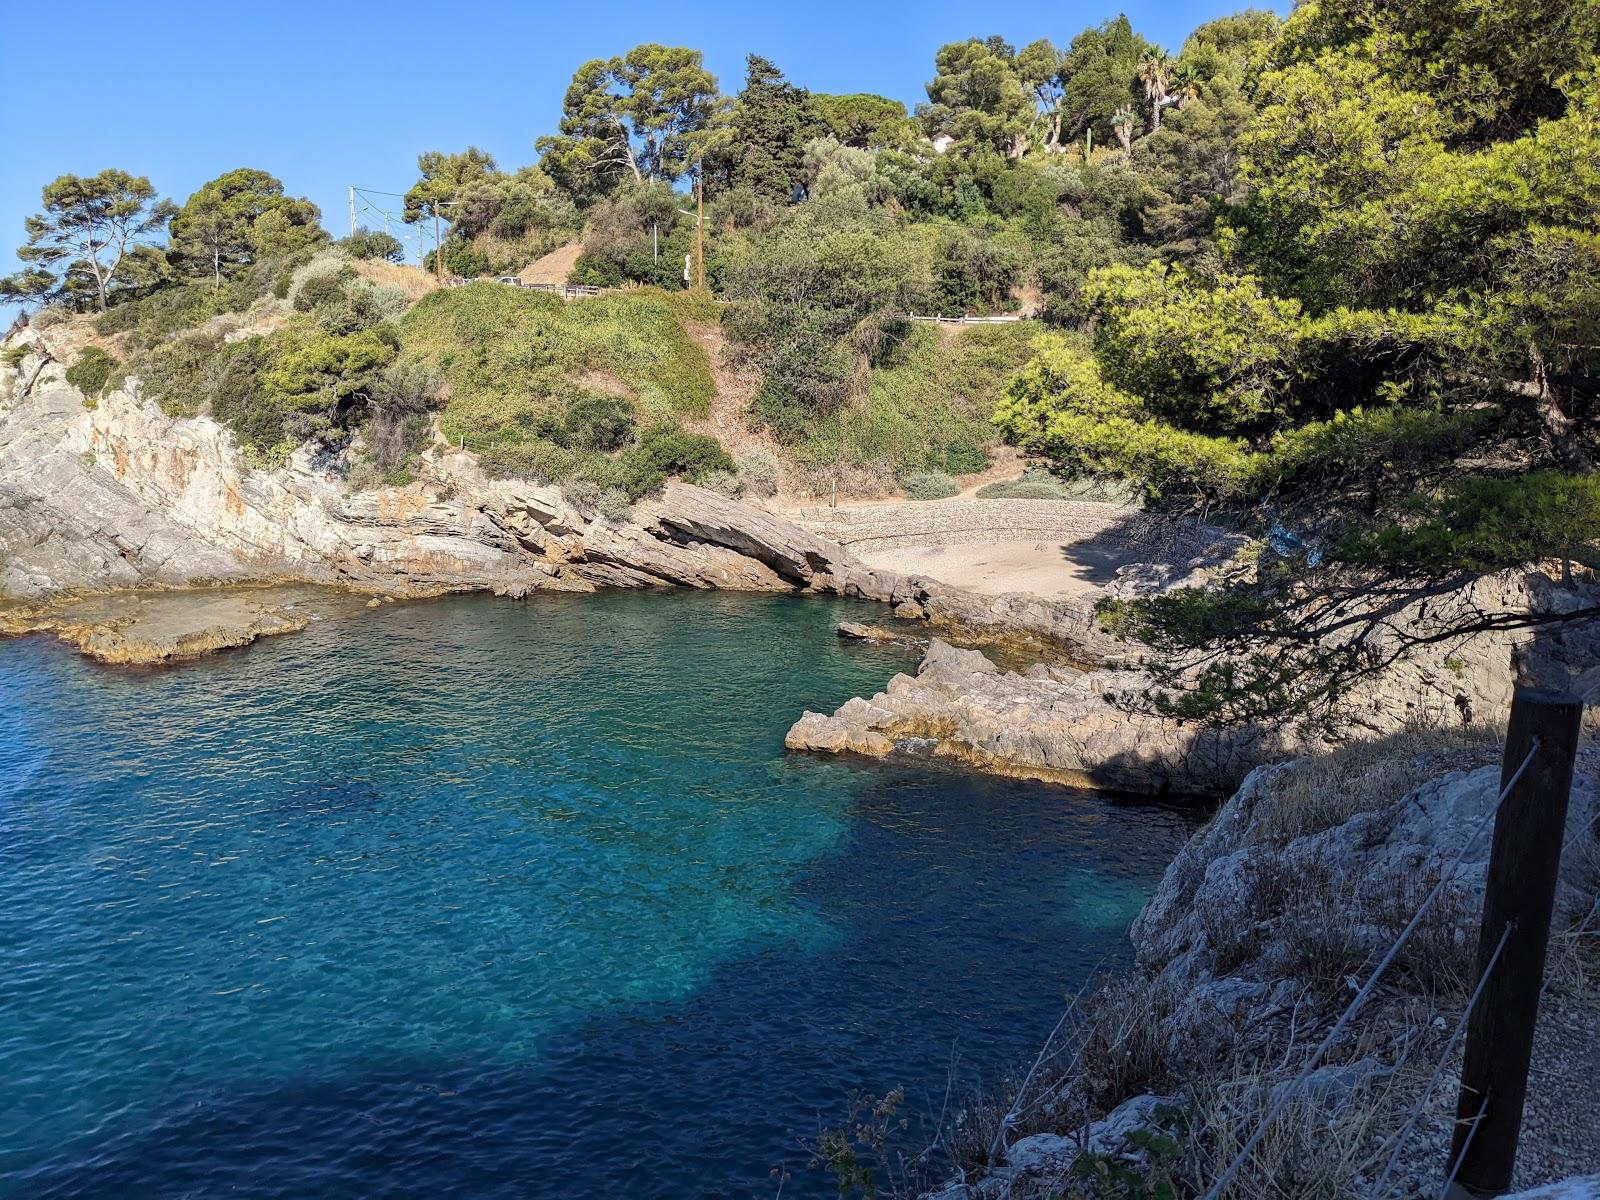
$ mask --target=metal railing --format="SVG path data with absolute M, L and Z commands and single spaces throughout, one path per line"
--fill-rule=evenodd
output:
M 938 314 L 933 315 L 910 313 L 895 314 L 906 320 L 945 324 L 966 325 L 985 325 L 1008 324 L 1037 319 L 1035 317 L 1018 314 L 1004 314 L 984 316 L 965 315 L 957 316 Z

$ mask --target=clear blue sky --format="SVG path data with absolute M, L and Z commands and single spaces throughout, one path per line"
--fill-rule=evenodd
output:
M 650 41 L 699 47 L 727 93 L 739 89 L 745 54 L 754 50 L 775 61 L 797 84 L 822 92 L 874 91 L 914 104 L 922 98 L 936 48 L 949 41 L 998 33 L 1019 45 L 1045 35 L 1062 45 L 1083 28 L 1117 14 L 1118 3 L 1043 5 L 1034 0 L 913 0 L 892 4 L 815 0 L 796 3 L 587 0 L 563 3 L 350 3 L 289 0 L 268 4 L 78 1 L 26 36 L 14 19 L 0 42 L 0 75 L 8 86 L 0 117 L 0 274 L 15 269 L 11 248 L 23 241 L 22 218 L 38 208 L 40 186 L 63 172 L 90 174 L 111 165 L 149 176 L 161 193 L 182 201 L 203 182 L 240 165 L 268 170 L 319 205 L 335 237 L 348 232 L 347 184 L 402 193 L 414 180 L 418 152 L 481 146 L 507 170 L 535 160 L 534 139 L 555 129 L 566 84 L 578 64 Z M 1247 5 L 1226 0 L 1137 0 L 1120 6 L 1141 33 L 1175 51 L 1193 26 Z

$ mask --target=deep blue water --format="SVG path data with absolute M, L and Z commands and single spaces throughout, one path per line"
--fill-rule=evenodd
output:
M 178 668 L 133 672 L 95 666 L 43 637 L 0 643 L 0 1194 L 20 1197 L 773 1196 L 775 1167 L 792 1172 L 784 1197 L 832 1194 L 800 1143 L 845 1115 L 847 1094 L 906 1086 L 910 1112 L 939 1108 L 954 1055 L 965 1079 L 1030 1059 L 1072 990 L 1096 969 L 1126 962 L 1126 926 L 1191 826 L 1181 813 L 934 766 L 887 765 L 785 754 L 782 734 L 803 708 L 831 709 L 909 665 L 897 650 L 838 643 L 832 624 L 861 611 L 846 602 L 688 593 L 621 594 L 514 602 L 465 597 L 386 608 Z

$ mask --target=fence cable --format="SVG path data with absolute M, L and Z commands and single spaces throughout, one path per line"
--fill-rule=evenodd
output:
M 1384 1190 L 1398 1165 L 1405 1146 L 1405 1140 L 1420 1118 L 1424 1106 L 1437 1087 L 1451 1058 L 1455 1047 L 1464 1033 L 1469 1017 L 1480 999 L 1515 926 L 1508 920 L 1497 945 L 1480 976 L 1478 982 L 1444 1048 L 1438 1063 L 1426 1087 L 1413 1106 L 1406 1121 L 1395 1137 L 1395 1149 L 1371 1194 L 1377 1200 L 1385 1194 Z
M 1385 972 L 1393 963 L 1432 905 L 1443 892 L 1454 871 L 1513 790 L 1533 760 L 1540 746 L 1540 738 L 1535 736 L 1524 759 L 1501 790 L 1495 801 L 1478 820 L 1451 861 L 1440 873 L 1438 881 L 1422 901 L 1417 911 L 1376 966 L 1371 975 L 1319 1044 L 1290 1085 L 1285 1088 L 1219 1178 L 1205 1194 L 1203 1200 L 1216 1200 L 1232 1183 L 1250 1155 L 1260 1143 L 1266 1132 L 1296 1098 L 1302 1086 L 1353 1018 L 1367 1003 Z
M 1448 1175 L 1437 1193 L 1437 1200 L 1445 1200 L 1463 1164 L 1485 1115 L 1489 1101 L 1489 1096 L 1485 1095 L 1470 1125 L 1459 1154 L 1452 1165 Z

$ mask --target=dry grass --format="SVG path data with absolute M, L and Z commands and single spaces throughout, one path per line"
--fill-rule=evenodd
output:
M 1438 880 L 1437 873 L 1401 874 L 1380 881 L 1363 881 L 1359 894 L 1351 880 L 1341 882 L 1318 860 L 1287 862 L 1273 854 L 1242 864 L 1246 901 L 1238 911 L 1206 912 L 1205 926 L 1217 973 L 1230 974 L 1257 960 L 1265 947 L 1280 953 L 1261 967 L 1268 975 L 1294 979 L 1328 997 L 1344 995 L 1351 978 L 1363 978 L 1376 966 L 1377 947 L 1389 945 L 1409 922 Z M 1395 961 L 1393 977 L 1405 977 L 1411 989 L 1430 994 L 1464 994 L 1476 971 L 1477 915 L 1458 888 L 1444 888 Z
M 440 285 L 435 275 L 416 266 L 392 263 L 377 259 L 356 260 L 353 265 L 360 276 L 376 284 L 397 287 L 405 293 L 409 301 L 413 303 L 428 293 L 439 289 Z
M 1575 919 L 1562 928 L 1553 929 L 1547 956 L 1547 978 L 1551 989 L 1565 996 L 1591 1004 L 1600 1004 L 1600 836 L 1591 838 L 1580 851 L 1577 865 L 1578 885 L 1588 898 L 1588 904 Z
M 95 347 L 119 358 L 126 358 L 126 353 L 119 344 L 119 335 L 101 335 L 94 326 L 101 314 L 97 312 L 86 312 L 72 315 L 40 332 L 43 341 L 57 361 L 70 366 L 86 348 Z
M 522 269 L 518 275 L 524 282 L 560 285 L 567 282 L 583 249 L 581 242 L 575 242 L 552 249 Z
M 786 470 L 786 491 L 796 496 L 814 500 L 831 498 L 836 484 L 839 498 L 874 500 L 899 495 L 899 484 L 890 465 L 883 461 L 865 465 L 843 464 L 837 467 L 815 467 L 795 463 Z
M 1386 808 L 1419 786 L 1446 771 L 1474 769 L 1500 761 L 1502 734 L 1486 727 L 1468 728 L 1417 726 L 1381 739 L 1348 743 L 1322 756 L 1299 759 L 1292 768 L 1274 772 L 1264 788 L 1266 803 L 1258 807 L 1251 832 L 1253 841 L 1280 844 L 1336 827 L 1360 814 Z
M 1239 1200 L 1342 1200 L 1358 1195 L 1357 1180 L 1381 1174 L 1391 1148 L 1388 1140 L 1403 1123 L 1417 1082 L 1413 1075 L 1384 1072 L 1348 1088 L 1310 1089 L 1289 1104 L 1246 1157 L 1225 1196 Z M 1272 1104 L 1275 1086 L 1282 1086 L 1290 1075 L 1278 1062 L 1251 1066 L 1235 1065 L 1219 1079 L 1204 1081 L 1192 1090 L 1195 1118 L 1191 1142 L 1194 1158 L 1188 1168 L 1197 1195 L 1228 1167 L 1263 1120 Z M 1399 1193 L 1385 1188 L 1385 1196 L 1395 1198 Z

